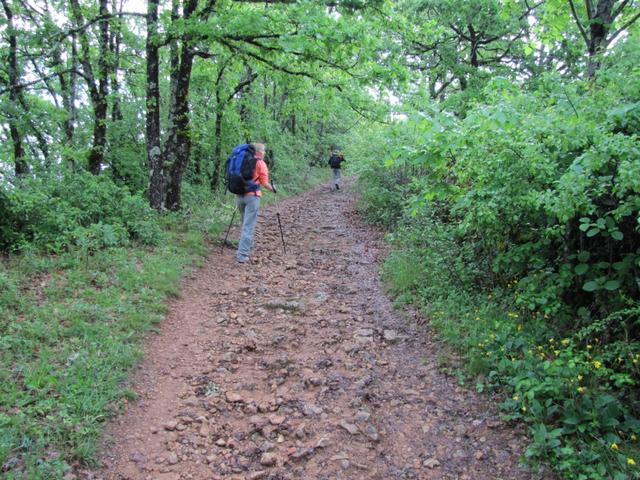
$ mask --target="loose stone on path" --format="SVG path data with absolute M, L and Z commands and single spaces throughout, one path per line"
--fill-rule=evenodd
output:
M 394 309 L 379 278 L 379 260 L 387 250 L 380 233 L 364 224 L 355 212 L 352 186 L 346 181 L 342 190 L 333 193 L 321 188 L 278 203 L 287 246 L 284 256 L 273 206 L 261 208 L 255 239 L 255 262 L 238 269 L 231 250 L 214 249 L 203 267 L 184 283 L 180 297 L 169 302 L 167 318 L 146 344 L 145 359 L 131 382 L 138 397 L 110 428 L 112 446 L 103 453 L 104 469 L 91 473 L 96 480 L 392 480 L 479 479 L 539 480 L 553 477 L 534 474 L 519 466 L 523 433 L 499 421 L 499 413 L 490 399 L 457 385 L 456 379 L 440 374 L 437 363 L 439 353 L 428 327 L 413 322 L 414 314 Z

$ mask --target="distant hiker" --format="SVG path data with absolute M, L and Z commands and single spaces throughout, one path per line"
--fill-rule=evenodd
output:
M 332 170 L 333 176 L 331 190 L 339 190 L 339 186 L 341 175 L 341 163 L 345 161 L 344 156 L 342 152 L 333 152 L 329 159 L 328 163 Z
M 265 145 L 260 143 L 236 145 L 229 158 L 227 166 L 227 185 L 229 190 L 236 195 L 236 204 L 241 214 L 241 234 L 236 256 L 237 262 L 242 264 L 248 262 L 253 243 L 253 237 L 259 210 L 261 193 L 260 186 L 275 192 L 275 190 L 269 183 L 269 175 L 268 168 L 264 160 Z

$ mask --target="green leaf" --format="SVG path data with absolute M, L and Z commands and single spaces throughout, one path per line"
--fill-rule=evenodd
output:
M 620 282 L 617 280 L 609 280 L 604 284 L 604 288 L 611 291 L 616 290 L 620 287 Z
M 618 230 L 613 230 L 615 231 L 611 232 L 611 237 L 615 240 L 621 241 L 624 237 L 623 233 L 622 232 Z
M 588 309 L 584 307 L 580 307 L 577 312 L 580 317 L 583 318 L 588 318 L 589 314 L 589 310 Z
M 590 252 L 586 251 L 581 251 L 578 255 L 577 257 L 579 261 L 583 263 L 590 259 Z
M 582 288 L 586 291 L 588 292 L 592 292 L 599 289 L 600 288 L 597 282 L 593 281 L 589 281 L 584 284 Z
M 589 265 L 584 263 L 581 263 L 575 267 L 575 273 L 578 275 L 582 275 L 588 271 L 589 269 Z
M 563 419 L 563 423 L 570 425 L 576 426 L 577 425 L 580 423 L 580 419 L 578 417 L 574 416 L 568 416 Z
M 596 235 L 600 232 L 600 229 L 598 228 L 591 228 L 587 233 L 587 237 L 592 237 Z
M 615 221 L 609 216 L 608 215 L 605 219 L 605 221 L 607 228 L 611 229 L 615 227 Z
M 505 114 L 501 111 L 497 111 L 494 116 L 494 117 L 498 122 L 500 125 L 504 125 L 505 124 L 507 119 Z
M 591 226 L 591 224 L 589 223 L 581 223 L 579 227 L 580 230 L 583 231 L 587 231 Z

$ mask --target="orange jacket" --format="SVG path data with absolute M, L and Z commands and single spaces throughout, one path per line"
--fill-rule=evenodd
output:
M 252 180 L 260 185 L 271 189 L 269 182 L 269 175 L 268 168 L 264 160 L 264 152 L 256 152 L 256 168 Z M 244 195 L 251 195 L 262 196 L 262 193 L 259 188 L 256 192 L 249 192 Z

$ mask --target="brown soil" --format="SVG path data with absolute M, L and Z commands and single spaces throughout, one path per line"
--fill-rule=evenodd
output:
M 348 191 L 330 192 L 324 187 L 261 210 L 252 264 L 236 266 L 232 250 L 214 251 L 203 268 L 184 285 L 181 299 L 174 301 L 159 334 L 148 340 L 144 362 L 134 379 L 138 398 L 109 428 L 110 444 L 102 458 L 105 469 L 85 474 L 94 479 L 169 480 L 254 479 L 367 479 L 522 479 L 541 478 L 518 465 L 525 441 L 521 433 L 500 421 L 498 411 L 489 399 L 457 384 L 457 380 L 438 371 L 438 346 L 427 327 L 418 325 L 412 313 L 394 310 L 378 278 L 379 260 L 384 247 L 379 234 L 361 222 L 353 209 L 355 197 Z M 287 241 L 287 255 L 283 254 L 276 216 L 279 207 Z

